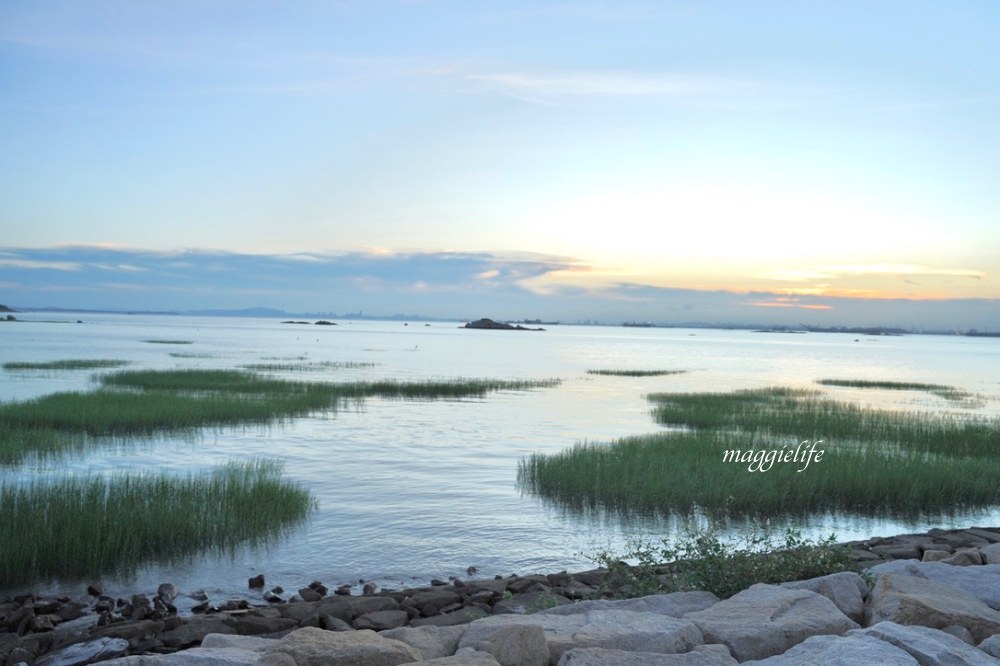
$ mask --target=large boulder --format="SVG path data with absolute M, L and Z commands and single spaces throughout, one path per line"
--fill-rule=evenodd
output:
M 867 585 L 861 576 L 853 572 L 840 572 L 806 580 L 781 583 L 780 586 L 792 589 L 806 589 L 820 594 L 831 600 L 843 613 L 856 622 L 862 622 L 864 613 L 864 601 L 868 593 Z
M 809 590 L 790 589 L 766 584 L 757 584 L 702 611 L 686 614 L 684 618 L 695 623 L 701 631 L 707 643 L 721 643 L 728 646 L 737 660 L 760 659 L 782 653 L 811 636 L 827 634 L 842 634 L 858 626 L 827 598 Z
M 871 627 L 858 630 L 850 633 L 870 636 L 895 646 L 914 657 L 923 666 L 1000 666 L 1000 661 L 980 650 L 945 632 L 921 626 L 906 626 L 890 622 L 883 622 Z
M 679 654 L 663 654 L 644 652 L 629 652 L 615 649 L 597 648 L 577 648 L 565 652 L 556 666 L 737 666 L 738 662 L 730 655 L 728 648 L 721 645 L 703 645 L 694 648 L 691 652 Z
M 267 654 L 286 654 L 294 660 L 297 666 L 394 666 L 423 659 L 418 651 L 403 642 L 385 638 L 370 630 L 359 630 L 351 632 L 333 632 L 311 627 L 306 627 L 290 633 L 266 650 Z
M 977 642 L 1000 632 L 1000 613 L 973 596 L 955 587 L 923 578 L 894 573 L 883 573 L 870 593 L 866 606 L 866 625 L 871 626 L 884 621 L 889 621 L 905 625 L 919 625 L 939 629 L 953 625 L 958 625 L 967 628 Z
M 459 641 L 465 633 L 467 625 L 447 626 L 431 626 L 403 627 L 380 632 L 383 637 L 401 641 L 418 650 L 424 659 L 432 659 L 454 655 L 458 649 Z
M 692 591 L 648 596 L 633 599 L 613 600 L 606 599 L 582 601 L 573 604 L 557 606 L 540 612 L 545 614 L 566 615 L 583 613 L 595 610 L 623 610 L 656 613 L 672 617 L 679 618 L 688 613 L 706 609 L 719 601 L 718 596 L 706 591 Z
M 903 574 L 945 584 L 959 589 L 977 598 L 995 610 L 1000 610 L 1000 564 L 993 564 L 974 566 L 955 566 L 939 562 L 895 561 L 877 565 L 869 569 L 870 574 L 877 576 L 887 573 Z
M 781 654 L 762 659 L 742 662 L 742 666 L 813 666 L 817 665 L 856 666 L 922 666 L 919 662 L 905 651 L 871 636 L 857 635 L 852 633 L 846 636 L 820 635 L 813 636 L 798 644 Z
M 517 625 L 538 626 L 542 628 L 550 654 L 550 664 L 556 664 L 564 652 L 577 647 L 601 647 L 661 653 L 679 653 L 688 651 L 704 642 L 701 633 L 695 625 L 688 621 L 654 613 L 630 611 L 600 610 L 571 615 L 539 614 L 525 615 L 499 615 L 478 620 L 470 624 L 458 647 L 489 651 L 493 635 Z

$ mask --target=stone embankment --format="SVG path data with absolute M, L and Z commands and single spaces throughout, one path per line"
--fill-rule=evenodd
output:
M 189 615 L 176 612 L 177 589 L 163 584 L 154 595 L 113 600 L 93 586 L 85 597 L 44 599 L 28 595 L 0 602 L 0 666 L 80 666 L 100 662 L 116 666 L 320 666 L 424 664 L 431 666 L 671 666 L 841 664 L 1000 665 L 1000 529 L 974 528 L 851 542 L 857 560 L 866 564 L 865 576 L 848 572 L 777 585 L 757 584 L 723 601 L 708 592 L 682 592 L 624 600 L 595 599 L 605 580 L 603 570 L 449 582 L 401 591 L 365 589 L 357 596 L 346 586 L 331 593 L 317 581 L 289 597 L 280 588 L 267 590 L 259 607 L 242 601 L 215 603 L 200 597 Z

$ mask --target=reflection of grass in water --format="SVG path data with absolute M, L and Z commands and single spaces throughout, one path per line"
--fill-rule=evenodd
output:
M 668 375 L 681 374 L 687 372 L 684 370 L 632 370 L 624 369 L 620 370 L 608 369 L 588 369 L 587 374 L 614 376 L 643 377 L 652 376 L 664 376 Z
M 65 359 L 45 362 L 8 362 L 3 364 L 3 368 L 10 371 L 27 370 L 75 370 L 100 369 L 121 367 L 129 364 L 129 361 L 113 359 Z
M 951 415 L 883 411 L 825 399 L 815 392 L 779 388 L 726 393 L 652 394 L 655 419 L 663 425 L 686 426 L 688 430 L 621 439 L 611 443 L 582 443 L 555 455 L 534 454 L 519 463 L 519 483 L 524 489 L 576 509 L 609 509 L 625 513 L 696 514 L 703 511 L 724 516 L 803 516 L 831 511 L 874 516 L 909 516 L 987 507 L 1000 503 L 1000 455 L 1000 419 L 967 418 Z M 762 457 L 770 451 L 792 452 L 801 441 L 818 442 L 824 457 L 804 468 L 804 455 L 796 462 L 774 462 L 767 471 L 749 472 L 749 462 L 723 462 L 727 451 L 751 452 Z
M 949 385 L 917 382 L 902 382 L 882 380 L 836 379 L 821 379 L 816 382 L 822 385 L 829 386 L 891 390 L 902 390 L 925 391 L 950 401 L 967 403 L 967 406 L 981 406 L 985 402 L 973 394 Z
M 274 372 L 291 371 L 316 371 L 328 369 L 355 369 L 375 367 L 376 364 L 372 362 L 357 362 L 353 361 L 341 362 L 331 362 L 298 363 L 269 363 L 247 364 L 240 367 L 244 369 L 254 371 Z
M 196 353 L 174 352 L 169 352 L 168 355 L 173 358 L 196 358 L 200 359 L 215 358 L 217 355 L 206 353 Z
M 0 523 L 0 548 L 5 562 L 0 571 L 0 587 L 30 584 L 55 578 L 76 579 L 104 574 L 131 575 L 143 564 L 153 561 L 175 561 L 204 551 L 231 552 L 242 544 L 258 545 L 276 540 L 289 527 L 303 520 L 316 503 L 308 491 L 281 479 L 281 465 L 272 461 L 257 461 L 224 465 L 205 475 L 172 476 L 165 474 L 117 474 L 106 478 L 98 476 L 69 477 L 52 482 L 37 481 L 26 484 L 0 484 L 0 501 L 5 517 Z

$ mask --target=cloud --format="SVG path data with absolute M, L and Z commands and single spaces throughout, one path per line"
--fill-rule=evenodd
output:
M 719 81 L 700 78 L 630 72 L 593 72 L 565 72 L 546 75 L 514 72 L 491 74 L 467 74 L 465 79 L 484 84 L 487 88 L 518 95 L 578 96 L 600 96 L 623 97 L 675 95 L 686 94 L 702 94 L 720 89 Z

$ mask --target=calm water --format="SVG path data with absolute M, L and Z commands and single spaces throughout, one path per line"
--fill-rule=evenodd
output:
M 105 581 L 111 591 L 153 590 L 161 582 L 173 582 L 186 591 L 204 588 L 214 597 L 247 596 L 246 579 L 262 571 L 272 583 L 292 590 L 317 578 L 330 585 L 367 579 L 389 587 L 464 574 L 472 564 L 484 575 L 591 568 L 594 563 L 581 554 L 620 544 L 630 535 L 669 533 L 669 524 L 570 514 L 517 490 L 517 461 L 533 452 L 556 452 L 583 440 L 604 440 L 656 431 L 644 395 L 657 391 L 725 390 L 776 385 L 811 387 L 820 378 L 868 378 L 948 384 L 983 396 L 984 405 L 964 409 L 928 393 L 827 389 L 833 396 L 893 408 L 1000 414 L 1000 339 L 929 336 L 875 337 L 840 334 L 771 334 L 725 330 L 552 326 L 544 333 L 463 330 L 458 323 L 346 322 L 333 327 L 284 325 L 275 320 L 109 315 L 57 315 L 24 315 L 19 323 L 0 325 L 0 363 L 78 358 L 123 358 L 134 368 L 228 368 L 254 363 L 358 362 L 359 367 L 284 372 L 283 377 L 321 381 L 369 379 L 494 378 L 561 379 L 559 387 L 458 401 L 367 401 L 363 407 L 276 427 L 206 432 L 195 440 L 175 438 L 95 449 L 82 456 L 0 472 L 9 476 L 119 470 L 170 470 L 183 473 L 239 458 L 272 457 L 286 461 L 285 474 L 313 490 L 321 506 L 308 523 L 268 550 L 241 551 L 230 560 L 203 559 L 178 565 L 152 565 L 133 580 Z M 994 512 L 974 516 L 938 517 L 910 524 L 825 517 L 805 526 L 809 535 L 835 533 L 843 540 L 944 526 L 999 523 Z M 0 397 L 6 401 L 94 387 L 91 371 L 0 371 Z M 587 369 L 682 369 L 685 374 L 640 378 L 587 375 Z M 147 340 L 184 340 L 191 344 L 153 344 Z

